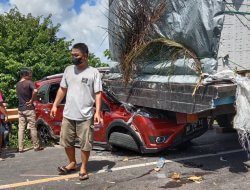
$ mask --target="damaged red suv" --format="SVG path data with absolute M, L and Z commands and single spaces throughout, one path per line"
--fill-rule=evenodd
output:
M 119 101 L 111 91 L 103 84 L 102 103 L 102 108 L 101 112 L 103 120 L 103 125 L 95 125 L 94 140 L 95 145 L 98 145 L 106 147 L 120 147 L 143 153 L 153 153 L 161 151 L 167 148 L 183 144 L 203 134 L 207 129 L 207 119 L 199 119 L 195 122 L 191 123 L 184 122 L 177 124 L 176 114 L 172 112 L 141 107 L 134 106 Z M 35 105 L 37 120 L 36 124 L 38 129 L 38 133 L 41 139 L 44 143 L 54 140 L 58 140 L 60 132 L 65 98 L 58 107 L 58 111 L 56 117 L 52 118 L 50 116 L 50 111 L 56 96 L 57 91 L 60 85 L 62 74 L 59 74 L 46 77 L 40 81 L 34 82 L 38 90 L 38 99 L 35 103 Z

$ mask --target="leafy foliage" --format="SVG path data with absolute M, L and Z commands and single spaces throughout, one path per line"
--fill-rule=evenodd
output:
M 21 14 L 16 8 L 10 10 L 8 14 L 0 15 L 0 71 L 1 69 L 0 78 L 0 89 L 2 89 L 5 95 L 5 101 L 9 103 L 12 106 L 17 104 L 15 85 L 19 79 L 18 74 L 21 68 L 27 67 L 32 69 L 34 80 L 38 80 L 47 75 L 58 73 L 63 71 L 64 69 L 70 61 L 70 56 L 69 47 L 72 43 L 62 38 L 57 38 L 56 35 L 59 29 L 60 25 L 53 26 L 51 19 L 51 15 L 45 18 L 41 17 L 33 17 L 30 13 L 26 16 Z
M 67 41 L 63 38 L 58 38 L 56 35 L 59 30 L 60 24 L 54 25 L 52 24 L 51 15 L 45 18 L 41 16 L 37 17 L 33 17 L 31 14 L 23 15 L 15 8 L 3 15 L 0 15 L 0 88 L 4 94 L 5 100 L 8 103 L 9 107 L 17 107 L 18 103 L 16 95 L 16 84 L 20 78 L 19 77 L 19 71 L 23 68 L 30 68 L 33 72 L 33 80 L 39 80 L 45 76 L 63 72 L 66 66 L 72 63 L 71 62 L 70 47 L 73 41 Z M 18 132 L 17 123 L 15 123 L 11 132 L 10 141 L 10 147 L 17 147 L 17 134 Z M 89 55 L 89 65 L 96 67 L 108 65 L 101 62 L 101 60 L 92 53 Z M 32 145 L 29 138 L 29 131 L 26 129 L 24 143 L 26 147 L 31 147 Z
M 18 127 L 17 127 L 18 125 L 16 121 L 13 125 L 12 123 L 12 127 L 9 139 L 9 147 L 14 148 L 18 148 Z M 32 144 L 30 134 L 30 130 L 25 130 L 24 139 L 24 147 L 27 148 L 31 148 L 32 146 Z
M 60 23 L 54 26 L 51 19 L 52 14 L 45 18 L 41 16 L 37 17 L 33 17 L 31 14 L 23 15 L 15 8 L 3 15 L 0 15 L 0 89 L 4 92 L 5 100 L 12 107 L 17 107 L 17 100 L 15 86 L 19 79 L 19 71 L 25 67 L 32 69 L 33 73 L 33 80 L 39 80 L 45 76 L 63 72 L 66 66 L 68 66 L 71 62 L 70 47 L 73 41 L 67 41 L 63 38 L 58 38 L 56 34 L 59 32 Z M 89 64 L 94 67 L 107 66 L 101 60 L 92 53 L 89 55 Z
M 88 59 L 88 63 L 90 66 L 97 67 L 103 67 L 108 66 L 108 64 L 101 62 L 100 58 L 95 56 L 95 54 L 93 53 L 89 53 Z
M 105 57 L 109 60 L 111 60 L 111 53 L 109 49 L 106 49 L 103 53 Z

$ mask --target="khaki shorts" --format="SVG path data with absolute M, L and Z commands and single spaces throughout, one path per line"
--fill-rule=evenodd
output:
M 93 119 L 82 121 L 78 121 L 72 120 L 65 118 L 63 118 L 62 123 L 60 135 L 60 145 L 66 148 L 74 146 L 76 140 L 79 140 L 80 144 L 81 150 L 85 151 L 89 151 L 91 150 L 93 146 L 94 134 L 94 130 Z

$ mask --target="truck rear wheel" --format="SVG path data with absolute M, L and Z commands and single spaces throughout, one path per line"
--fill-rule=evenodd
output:
M 233 124 L 234 114 L 225 114 L 221 115 L 216 116 L 216 118 L 215 118 L 217 122 L 220 127 L 229 128 L 233 128 Z
M 46 127 L 48 126 L 43 125 L 39 125 L 37 128 L 38 137 L 40 141 L 43 145 L 47 145 L 51 143 L 52 140 L 53 142 L 53 138 L 52 138 L 48 128 Z

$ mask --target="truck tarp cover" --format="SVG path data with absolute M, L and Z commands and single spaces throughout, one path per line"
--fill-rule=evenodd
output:
M 202 67 L 207 73 L 212 74 L 217 71 L 217 63 L 216 59 L 219 45 L 219 41 L 224 19 L 223 10 L 224 12 L 225 6 L 223 0 L 165 0 L 166 8 L 160 19 L 155 23 L 154 23 L 152 31 L 149 31 L 153 38 L 165 37 L 180 43 L 194 51 L 202 63 Z M 123 44 L 122 38 L 111 34 L 118 34 L 122 35 L 123 30 L 119 26 L 119 17 L 115 14 L 120 7 L 125 5 L 128 10 L 132 0 L 127 0 L 125 4 L 123 0 L 109 0 L 109 48 L 111 52 L 113 60 L 118 62 L 122 52 L 121 51 Z M 152 7 L 161 1 L 158 0 L 151 0 Z M 187 67 L 183 59 L 183 70 L 185 73 Z M 132 19 L 129 15 L 126 19 Z M 153 69 L 157 63 L 153 63 Z M 181 65 L 179 60 L 178 64 Z
M 240 142 L 242 146 L 248 153 L 249 159 L 250 157 L 250 78 L 237 75 L 236 80 L 237 85 L 236 100 L 236 108 L 237 112 L 235 117 L 234 120 L 234 128 L 238 131 L 239 137 Z

